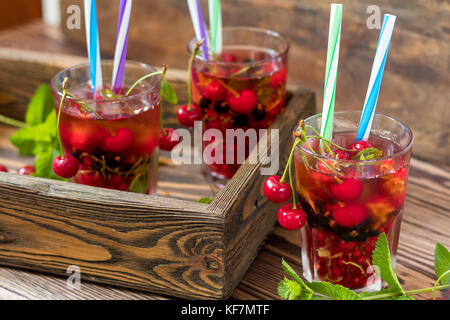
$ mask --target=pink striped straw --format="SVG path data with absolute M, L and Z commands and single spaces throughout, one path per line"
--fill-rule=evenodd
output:
M 131 13 L 132 0 L 121 0 L 120 7 L 118 23 L 116 44 L 114 62 L 113 74 L 112 81 L 113 91 L 116 93 L 121 93 L 123 85 L 125 68 L 127 48 L 128 38 L 129 25 Z

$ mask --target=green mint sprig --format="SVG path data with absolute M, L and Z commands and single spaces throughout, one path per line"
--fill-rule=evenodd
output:
M 360 293 L 358 294 L 347 288 L 327 282 L 310 282 L 302 280 L 301 278 L 286 261 L 282 258 L 282 266 L 285 272 L 291 279 L 285 278 L 278 284 L 278 293 L 280 297 L 290 300 L 395 300 L 414 300 L 412 295 L 429 292 L 433 292 L 433 299 L 437 290 L 450 290 L 450 253 L 444 246 L 439 243 L 436 244 L 435 253 L 435 268 L 437 280 L 433 287 L 406 291 L 402 288 L 394 271 L 392 264 L 386 235 L 382 233 L 377 241 L 375 250 L 373 251 L 372 258 L 373 265 L 378 267 L 380 271 L 380 276 L 389 286 L 389 288 L 374 292 Z
M 45 84 L 38 87 L 28 106 L 25 116 L 25 122 L 20 121 L 3 116 L 0 117 L 0 121 L 19 128 L 10 138 L 10 142 L 18 148 L 19 154 L 26 156 L 35 156 L 35 160 L 34 165 L 36 170 L 34 176 L 60 180 L 66 180 L 59 177 L 53 172 L 52 165 L 53 160 L 59 155 L 59 151 L 57 135 L 57 129 L 56 112 L 54 108 L 54 102 L 51 87 Z

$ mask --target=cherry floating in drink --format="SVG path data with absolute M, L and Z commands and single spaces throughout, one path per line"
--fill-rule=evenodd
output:
M 160 76 L 151 77 L 143 81 L 127 96 L 123 94 L 116 94 L 106 88 L 96 94 L 100 97 L 92 101 L 92 90 L 89 84 L 89 67 L 86 63 L 66 69 L 56 75 L 52 82 L 56 107 L 58 111 L 62 96 L 62 80 L 67 77 L 69 94 L 63 102 L 59 126 L 59 131 L 65 155 L 53 164 L 56 173 L 63 177 L 73 177 L 75 182 L 92 186 L 151 194 L 156 191 L 157 177 L 158 142 L 160 131 Z M 153 68 L 139 63 L 127 62 L 125 70 L 125 80 L 122 92 L 126 92 L 129 87 L 138 79 L 155 71 Z M 110 75 L 112 68 L 112 62 L 106 60 L 102 66 Z
M 255 28 L 235 27 L 223 29 L 223 50 L 220 54 L 212 55 L 207 59 L 200 54 L 195 57 L 191 74 L 191 86 L 194 103 L 202 110 L 203 124 L 203 130 L 214 129 L 220 130 L 223 135 L 222 141 L 215 141 L 204 142 L 204 148 L 213 145 L 223 147 L 223 159 L 209 165 L 209 171 L 217 187 L 221 187 L 232 177 L 239 167 L 239 163 L 225 163 L 227 153 L 237 153 L 237 148 L 228 150 L 225 137 L 227 129 L 263 129 L 268 128 L 283 109 L 285 101 L 286 85 L 286 72 L 288 44 L 284 38 L 274 32 Z M 197 42 L 194 38 L 189 44 L 191 54 Z M 250 152 L 251 148 L 247 141 L 245 148 L 245 159 Z

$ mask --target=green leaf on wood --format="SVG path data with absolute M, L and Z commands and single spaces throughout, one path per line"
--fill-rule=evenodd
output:
M 32 126 L 37 125 L 43 123 L 51 112 L 54 111 L 54 101 L 51 86 L 44 84 L 39 86 L 29 103 L 25 117 L 25 122 Z
M 376 247 L 372 254 L 372 262 L 374 266 L 378 266 L 380 271 L 381 278 L 389 285 L 391 292 L 398 292 L 403 294 L 405 293 L 399 282 L 399 281 L 394 271 L 389 250 L 387 236 L 383 233 L 381 233 L 376 243 Z
M 435 249 L 434 259 L 435 267 L 436 278 L 438 279 L 446 272 L 450 270 L 450 253 L 448 249 L 441 244 L 437 242 Z M 443 285 L 450 284 L 450 274 L 444 276 L 440 279 L 440 283 Z
M 302 288 L 300 284 L 294 280 L 290 280 L 285 277 L 284 280 L 279 283 L 278 288 L 278 292 L 279 296 L 285 299 L 292 300 L 294 300 L 300 296 L 302 292 Z

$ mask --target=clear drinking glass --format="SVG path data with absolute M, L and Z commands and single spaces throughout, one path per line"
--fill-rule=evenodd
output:
M 383 150 L 383 157 L 375 160 L 337 160 L 318 153 L 320 143 L 318 139 L 309 140 L 314 153 L 306 145 L 297 147 L 295 154 L 296 188 L 298 197 L 307 215 L 307 225 L 301 230 L 302 242 L 302 259 L 305 278 L 311 281 L 327 281 L 360 291 L 368 290 L 368 281 L 373 272 L 371 255 L 380 233 L 385 233 L 388 239 L 393 264 L 395 264 L 400 228 L 402 217 L 413 137 L 410 129 L 399 120 L 380 114 L 375 114 L 369 140 L 375 147 Z M 354 111 L 335 112 L 333 134 L 333 142 L 344 147 L 354 143 L 361 113 Z M 308 118 L 305 122 L 320 132 L 321 124 L 321 113 Z M 309 128 L 307 135 L 316 135 Z
M 151 194 L 156 192 L 158 163 L 158 140 L 160 128 L 160 90 L 161 80 L 160 76 L 154 76 L 143 81 L 126 97 L 123 93 L 141 77 L 157 70 L 143 63 L 127 61 L 125 68 L 124 82 L 122 97 L 111 99 L 92 100 L 92 94 L 89 63 L 80 64 L 70 67 L 57 74 L 52 81 L 52 86 L 57 112 L 63 95 L 62 85 L 64 78 L 68 77 L 67 90 L 72 94 L 64 99 L 60 122 L 60 134 L 64 151 L 73 155 L 80 161 L 80 169 L 74 179 L 76 183 L 119 190 Z M 110 87 L 113 67 L 113 61 L 102 61 L 103 79 L 105 87 Z
M 191 77 L 193 101 L 203 109 L 203 129 L 219 129 L 225 138 L 226 129 L 261 129 L 268 128 L 283 109 L 285 102 L 287 66 L 287 58 L 289 45 L 285 38 L 273 31 L 248 27 L 232 27 L 223 29 L 223 53 L 215 56 L 210 53 L 208 57 L 197 55 L 194 61 Z M 209 174 L 217 187 L 223 187 L 239 168 L 239 163 L 225 163 L 227 153 L 232 152 L 236 155 L 236 149 L 226 148 L 226 138 L 219 141 L 216 140 L 204 143 L 204 147 L 213 143 L 223 147 L 223 161 L 209 165 Z M 188 43 L 188 50 L 190 54 L 197 43 L 195 38 Z M 249 155 L 251 145 L 247 143 L 245 150 L 245 158 Z

